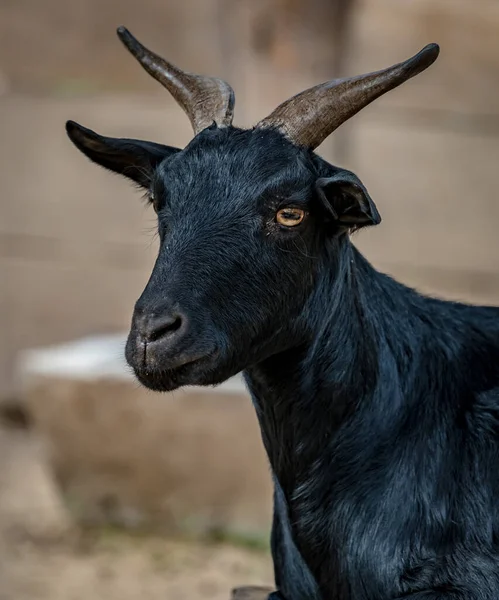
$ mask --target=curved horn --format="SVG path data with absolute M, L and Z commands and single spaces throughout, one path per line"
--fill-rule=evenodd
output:
M 168 90 L 187 114 L 196 134 L 215 122 L 219 127 L 228 126 L 232 123 L 235 98 L 232 88 L 225 82 L 219 79 L 197 75 L 185 72 L 144 47 L 125 27 L 119 27 L 117 31 L 118 36 L 126 47 L 148 73 Z
M 440 50 L 438 44 L 429 44 L 413 57 L 401 63 L 380 71 L 346 79 L 333 80 L 313 87 L 289 99 L 283 103 L 266 118 L 259 123 L 256 127 L 273 127 L 279 130 L 291 141 L 297 145 L 315 149 L 339 126 L 377 98 L 428 68 L 437 58 Z

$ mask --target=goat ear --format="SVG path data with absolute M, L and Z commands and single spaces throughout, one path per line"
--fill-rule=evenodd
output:
M 132 180 L 141 186 L 147 188 L 150 184 L 151 177 L 156 166 L 167 157 L 179 151 L 179 149 L 151 142 L 129 139 L 105 137 L 72 121 L 67 121 L 66 126 L 67 134 L 76 147 L 91 160 L 105 168 L 120 174 Z
M 340 227 L 348 229 L 358 229 L 365 226 L 380 224 L 381 218 L 375 205 L 365 187 L 354 173 L 344 170 L 339 170 L 336 174 L 330 177 L 317 179 L 316 186 L 319 197 L 334 220 Z

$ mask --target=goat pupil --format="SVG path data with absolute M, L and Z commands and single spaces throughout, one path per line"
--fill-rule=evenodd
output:
M 278 214 L 282 219 L 291 220 L 300 220 L 302 217 L 302 213 L 303 212 L 298 209 L 282 209 Z
M 305 215 L 304 211 L 300 209 L 290 208 L 279 210 L 276 216 L 276 221 L 282 225 L 290 227 L 295 226 L 301 223 Z

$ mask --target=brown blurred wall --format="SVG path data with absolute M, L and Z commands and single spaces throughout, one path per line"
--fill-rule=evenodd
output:
M 0 4 L 0 298 L 0 396 L 15 390 L 14 361 L 18 349 L 56 342 L 91 333 L 126 329 L 134 302 L 147 278 L 155 254 L 154 219 L 127 183 L 90 165 L 65 139 L 64 121 L 70 117 L 109 135 L 145 137 L 181 146 L 190 139 L 189 124 L 181 111 L 157 84 L 149 79 L 121 47 L 113 31 L 122 22 L 152 48 L 188 69 L 228 77 L 238 94 L 236 122 L 249 125 L 290 94 L 332 75 L 322 57 L 330 52 L 326 0 L 301 3 L 293 19 L 284 0 L 190 0 L 182 2 L 159 0 L 3 0 Z M 437 41 L 442 45 L 442 56 L 429 71 L 376 103 L 344 127 L 353 142 L 346 166 L 356 170 L 369 188 L 384 218 L 383 225 L 358 237 L 356 242 L 377 266 L 422 289 L 449 297 L 499 303 L 498 243 L 499 201 L 495 183 L 499 154 L 499 4 L 494 0 L 368 0 L 357 2 L 348 59 L 349 74 L 381 68 L 412 55 L 428 42 Z M 257 42 L 263 26 L 269 25 L 263 50 Z M 327 157 L 334 158 L 327 142 L 322 149 Z

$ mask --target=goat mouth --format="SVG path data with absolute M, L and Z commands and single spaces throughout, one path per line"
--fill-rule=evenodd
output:
M 154 391 L 165 392 L 172 391 L 180 387 L 188 385 L 210 385 L 214 379 L 213 363 L 218 355 L 218 351 L 209 354 L 172 368 L 159 368 L 149 369 L 146 367 L 134 367 L 135 374 L 140 383 L 146 387 Z

